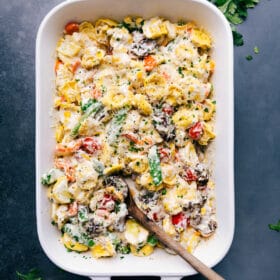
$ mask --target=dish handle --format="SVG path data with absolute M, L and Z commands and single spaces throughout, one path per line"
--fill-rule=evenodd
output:
M 182 277 L 178 276 L 162 276 L 161 275 L 160 280 L 181 280 Z M 111 277 L 109 276 L 98 276 L 94 277 L 90 277 L 91 280 L 111 280 Z M 70 1 L 72 0 L 68 0 L 66 1 Z

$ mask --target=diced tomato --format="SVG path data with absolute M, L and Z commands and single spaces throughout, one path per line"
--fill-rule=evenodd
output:
M 172 216 L 172 224 L 174 225 L 178 225 L 184 222 L 185 218 L 185 216 L 183 212 L 181 212 L 177 214 Z
M 75 22 L 68 22 L 70 23 L 66 24 L 65 29 L 65 33 L 69 35 L 71 35 L 75 32 L 78 32 L 79 30 L 79 24 Z
M 92 95 L 94 99 L 97 99 L 102 96 L 102 92 L 99 90 L 95 88 L 94 88 L 92 92 Z
M 111 200 L 112 198 L 113 197 L 109 194 L 105 194 L 104 197 L 105 200 Z
M 72 66 L 72 70 L 71 68 L 72 73 L 75 73 L 78 68 L 81 64 L 81 63 L 78 59 L 77 62 L 76 60 Z
M 203 124 L 201 122 L 197 122 L 195 125 L 190 128 L 188 133 L 190 137 L 194 140 L 199 140 L 201 137 L 203 133 Z
M 101 145 L 92 137 L 87 137 L 83 139 L 82 140 L 82 149 L 87 152 L 87 153 L 92 154 L 96 151 L 101 149 Z
M 169 115 L 172 115 L 173 113 L 173 108 L 170 106 L 166 104 L 165 104 L 162 109 L 162 111 Z
M 64 158 L 57 158 L 55 161 L 55 167 L 59 169 L 64 170 L 65 173 L 68 181 L 71 182 L 75 182 L 76 178 L 75 177 L 75 168 L 72 166 L 70 161 Z
M 161 161 L 162 159 L 170 157 L 170 150 L 166 148 L 159 148 L 159 153 Z
M 109 194 L 105 194 L 102 200 L 102 204 L 101 205 L 105 207 L 106 211 L 107 210 L 106 205 L 111 202 L 114 201 L 113 196 Z M 103 209 L 102 207 L 98 209 Z
M 198 178 L 195 172 L 192 168 L 187 168 L 186 170 L 185 177 L 186 181 L 190 182 L 192 181 L 196 181 Z
M 156 60 L 150 55 L 149 55 L 145 57 L 144 60 L 144 66 L 145 70 L 149 72 L 152 71 L 153 67 L 154 69 L 157 64 Z
M 73 203 L 69 205 L 68 212 L 69 216 L 75 216 L 78 212 L 78 205 L 76 201 L 73 202 Z
M 55 63 L 55 68 L 54 66 L 55 72 L 56 75 L 58 71 L 58 70 L 61 64 L 62 66 L 63 62 L 61 60 L 57 59 Z
M 139 143 L 139 139 L 134 135 L 130 133 L 124 133 L 121 135 L 125 137 L 134 143 L 138 144 Z
M 154 221 L 158 221 L 158 217 L 157 213 L 153 213 L 153 219 Z

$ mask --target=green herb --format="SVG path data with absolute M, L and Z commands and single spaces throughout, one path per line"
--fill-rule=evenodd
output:
M 254 52 L 255 54 L 259 54 L 259 49 L 256 45 L 254 48 Z
M 92 239 L 88 241 L 88 246 L 91 247 L 95 245 L 94 241 Z
M 117 139 L 120 134 L 122 127 L 124 121 L 125 121 L 129 109 L 127 108 L 122 108 L 116 113 L 111 122 L 108 132 L 109 132 L 108 139 L 108 143 L 111 145 L 115 144 Z
M 96 100 L 94 99 L 89 99 L 87 103 L 83 104 L 81 102 L 81 108 L 82 112 L 85 112 L 92 104 L 96 102 Z
M 129 144 L 129 146 L 128 150 L 132 152 L 136 152 L 143 151 L 143 146 L 142 148 L 138 148 L 136 147 L 134 142 L 131 141 Z
M 61 170 L 54 168 L 51 169 L 46 173 L 42 175 L 41 179 L 41 183 L 44 185 L 50 185 L 56 182 L 58 178 L 62 176 L 63 174 Z
M 204 112 L 208 113 L 210 111 L 208 110 L 210 109 L 206 108 L 205 107 Z
M 90 246 L 92 243 L 94 246 L 94 242 L 90 236 L 89 236 L 85 233 L 80 231 L 75 225 L 68 223 L 64 225 L 62 229 L 63 232 L 68 234 L 70 236 L 77 242 L 81 243 L 87 246 Z
M 148 156 L 150 170 L 150 174 L 153 180 L 154 185 L 158 186 L 159 185 L 162 183 L 162 173 L 160 163 L 160 158 L 157 149 L 157 145 L 156 147 L 155 145 L 151 147 L 149 151 Z
M 234 45 L 239 46 L 243 45 L 243 38 L 241 34 L 237 32 L 235 26 L 240 24 L 244 22 L 244 20 L 246 20 L 248 14 L 247 10 L 250 9 L 254 8 L 259 2 L 259 0 L 207 0 L 209 1 L 216 5 L 223 13 L 231 25 L 232 27 L 234 41 Z
M 177 26 L 182 26 L 186 24 L 187 23 L 183 20 L 179 20 L 177 24 L 179 25 Z
M 269 229 L 274 230 L 278 232 L 280 232 L 280 219 L 277 224 L 270 224 L 268 225 Z
M 71 132 L 71 136 L 74 137 L 75 137 L 79 134 L 79 130 L 81 126 L 83 121 L 84 121 L 91 115 L 95 116 L 94 115 L 102 108 L 102 103 L 95 100 L 93 100 L 93 104 L 92 102 L 85 110 L 84 113 L 81 117 L 79 121 L 72 130 Z
M 156 236 L 152 235 L 150 235 L 147 240 L 148 243 L 153 246 L 156 246 L 158 242 L 158 238 L 157 240 Z
M 17 271 L 16 272 L 16 273 L 18 277 L 18 279 L 27 280 L 41 280 L 43 279 L 39 276 L 40 272 L 36 269 L 34 268 L 30 270 L 27 274 L 23 274 Z
M 83 223 L 88 221 L 88 212 L 87 207 L 81 206 L 80 208 L 79 206 L 78 214 L 78 218 L 79 222 Z
M 165 188 L 163 189 L 162 189 L 161 193 L 162 195 L 166 195 L 167 191 Z
M 115 204 L 114 210 L 116 214 L 117 213 L 120 211 L 120 202 L 116 201 Z
M 44 185 L 49 185 L 50 184 L 51 176 L 50 174 L 45 174 L 47 175 L 43 175 L 41 179 L 41 183 Z
M 243 39 L 243 35 L 234 30 L 232 31 L 234 44 L 236 46 L 242 46 L 244 43 Z
M 178 73 L 180 74 L 183 79 L 184 77 L 184 75 L 182 71 L 183 71 L 183 68 L 181 67 L 178 68 Z
M 249 55 L 245 57 L 247 58 L 246 59 L 249 61 L 250 61 L 254 58 L 250 55 Z
M 138 27 L 135 22 L 133 22 L 130 24 L 129 24 L 125 22 L 124 21 L 119 24 L 118 27 L 121 28 L 125 28 L 131 33 L 135 31 L 143 32 L 142 31 L 142 27 L 144 23 L 144 20 L 140 23 L 141 27 Z
M 116 251 L 122 254 L 129 254 L 131 252 L 130 247 L 128 244 L 124 244 L 120 242 L 119 241 L 116 245 Z

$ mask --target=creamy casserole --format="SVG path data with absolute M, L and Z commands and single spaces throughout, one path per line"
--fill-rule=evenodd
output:
M 214 182 L 211 177 L 211 167 L 208 150 L 209 145 L 215 137 L 214 124 L 216 102 L 213 98 L 213 89 L 210 79 L 216 65 L 211 58 L 212 41 L 208 33 L 191 22 L 172 23 L 159 17 L 148 19 L 126 17 L 121 23 L 108 19 L 100 19 L 95 22 L 72 22 L 66 25 L 63 35 L 58 42 L 56 50 L 57 59 L 55 64 L 56 80 L 56 88 L 53 113 L 56 144 L 53 168 L 42 176 L 42 184 L 48 185 L 48 196 L 52 204 L 51 216 L 54 224 L 63 232 L 62 242 L 67 249 L 80 252 L 91 250 L 93 257 L 99 258 L 131 253 L 138 256 L 149 256 L 156 247 L 163 248 L 154 236 L 128 216 L 125 201 L 128 190 L 124 178 L 128 177 L 135 181 L 134 197 L 138 205 L 148 217 L 158 223 L 170 236 L 179 241 L 191 253 L 200 241 L 212 235 L 216 231 Z

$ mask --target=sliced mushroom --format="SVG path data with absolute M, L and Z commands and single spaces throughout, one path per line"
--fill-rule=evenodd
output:
M 153 115 L 153 124 L 155 128 L 163 139 L 167 141 L 169 141 L 175 138 L 175 127 L 169 114 L 163 111 L 159 108 L 158 108 L 154 110 Z
M 157 44 L 155 40 L 147 39 L 143 34 L 138 31 L 135 31 L 131 34 L 133 34 L 133 42 L 130 50 L 132 54 L 136 55 L 137 57 L 142 58 L 148 55 L 149 54 L 154 53 L 155 49 Z

